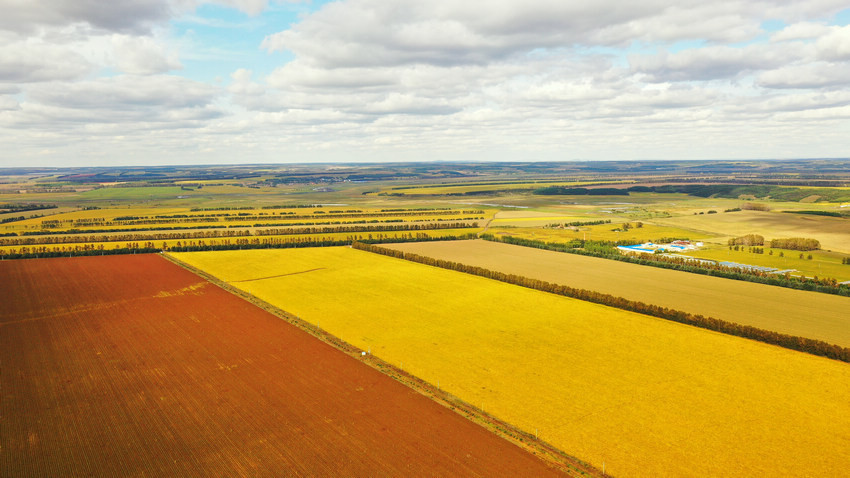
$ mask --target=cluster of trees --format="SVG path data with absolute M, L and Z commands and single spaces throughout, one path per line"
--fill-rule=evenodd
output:
M 0 224 L 4 224 L 13 222 L 22 221 L 27 219 L 31 219 L 35 218 L 44 217 L 44 214 L 33 214 L 29 216 L 18 216 L 8 217 L 0 219 Z
M 50 209 L 57 208 L 58 206 L 54 204 L 49 204 L 13 203 L 6 204 L 0 204 L 0 213 L 15 213 L 31 211 L 37 210 Z
M 556 228 L 577 227 L 599 225 L 607 224 L 611 223 L 611 220 L 595 220 L 593 221 L 577 221 L 565 223 L 553 223 L 546 226 L 546 227 L 551 228 Z
M 739 245 L 748 246 L 760 246 L 764 245 L 765 241 L 764 237 L 760 235 L 756 234 L 749 234 L 734 238 L 730 238 L 728 241 L 728 245 L 733 246 Z
M 775 248 L 788 249 L 792 250 L 805 251 L 816 250 L 820 249 L 820 245 L 819 240 L 807 238 L 786 238 L 784 239 L 774 239 L 770 241 L 770 247 Z
M 744 210 L 748 210 L 761 211 L 765 212 L 770 210 L 770 207 L 766 204 L 762 203 L 750 202 L 746 202 L 740 207 Z
M 639 221 L 633 224 L 628 222 L 622 224 L 619 228 L 613 230 L 616 231 L 627 231 L 632 228 L 641 228 L 643 227 L 643 223 Z
M 763 271 L 729 267 L 714 263 L 706 263 L 685 258 L 632 253 L 623 255 L 616 247 L 619 243 L 607 241 L 590 241 L 574 240 L 567 243 L 551 243 L 507 236 L 499 238 L 489 234 L 481 234 L 481 239 L 543 249 L 603 258 L 688 272 L 796 289 L 826 293 L 850 297 L 850 286 L 839 284 L 835 278 L 809 278 L 792 276 L 788 273 L 781 275 Z M 658 240 L 653 242 L 670 242 Z
M 845 218 L 850 218 L 850 211 L 832 211 L 810 210 L 803 211 L 783 211 L 789 213 L 809 215 L 814 215 Z
M 782 334 L 775 332 L 663 307 L 585 289 L 579 289 L 517 275 L 494 271 L 480 267 L 388 249 L 374 245 L 355 242 L 352 247 L 362 250 L 386 255 L 424 264 L 475 275 L 533 289 L 605 305 L 707 329 L 763 342 L 847 362 L 850 362 L 850 349 L 817 340 Z

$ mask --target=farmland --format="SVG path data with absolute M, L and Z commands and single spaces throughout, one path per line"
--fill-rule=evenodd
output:
M 389 245 L 386 247 L 440 259 L 448 260 L 578 288 L 582 288 L 737 323 L 775 331 L 785 334 L 810 338 L 850 347 L 850 298 L 737 281 L 590 257 L 478 240 Z
M 460 452 L 492 438 L 447 438 L 451 453 L 433 443 L 434 428 L 403 431 L 389 424 L 404 420 L 414 429 L 431 414 L 404 408 L 408 395 L 441 404 L 539 454 L 533 435 L 568 455 L 584 459 L 616 476 L 841 475 L 848 458 L 848 364 L 551 294 L 345 248 L 327 247 L 363 241 L 516 274 L 845 346 L 850 345 L 847 308 L 850 274 L 850 161 L 809 161 L 339 164 L 35 169 L 0 170 L 0 317 L 0 431 L 0 476 L 70 474 L 192 475 L 204 470 L 227 470 L 226 475 L 257 475 L 264 464 L 298 474 L 327 475 L 332 469 L 348 475 L 505 474 L 486 470 L 494 453 L 526 467 L 515 451 L 475 452 L 476 472 Z M 705 244 L 689 256 L 790 269 L 780 286 L 711 277 L 604 259 L 621 257 L 615 245 L 688 238 Z M 107 256 L 158 250 L 199 267 L 198 274 L 233 290 L 329 344 L 301 343 L 302 333 L 155 256 Z M 820 241 L 821 249 L 811 251 L 728 249 L 728 238 L 755 233 L 770 239 L 801 237 Z M 591 257 L 464 239 L 483 233 L 489 238 L 544 241 Z M 352 346 L 375 352 L 355 360 L 373 372 L 347 368 L 325 355 L 352 359 Z M 399 455 L 419 456 L 407 440 L 420 441 L 427 465 L 401 464 Z M 395 395 L 381 379 L 390 376 L 413 388 Z M 475 406 L 518 427 L 489 423 Z M 127 442 L 120 450 L 100 444 Z
M 759 233 L 767 239 L 782 237 L 817 237 L 824 248 L 850 254 L 850 221 L 842 218 L 788 214 L 772 211 L 740 211 L 732 214 L 685 216 L 656 220 L 660 224 L 687 228 L 699 231 L 710 231 L 718 236 L 718 239 L 724 242 L 726 238 L 753 233 Z
M 393 475 L 492 476 L 502 474 L 536 476 L 559 474 L 536 457 L 297 328 L 155 255 L 0 261 L 0 282 L 4 283 L 0 305 L 0 390 L 0 476 L 356 476 Z
M 397 208 L 389 209 L 328 207 L 305 205 L 296 205 L 259 208 L 111 208 L 64 211 L 8 223 L 0 227 L 0 254 L 43 254 L 47 252 L 74 252 L 135 247 L 158 248 L 221 246 L 252 246 L 317 241 L 350 241 L 356 239 L 409 237 L 417 234 L 430 237 L 471 234 L 479 231 L 478 222 L 486 220 L 493 213 L 477 208 Z
M 347 248 L 181 253 L 173 255 L 303 319 L 423 379 L 523 429 L 538 431 L 540 438 L 617 476 L 677 476 L 774 475 L 796 470 L 815 476 L 833 476 L 845 472 L 850 444 L 845 430 L 850 426 L 850 368 L 846 364 L 615 309 Z

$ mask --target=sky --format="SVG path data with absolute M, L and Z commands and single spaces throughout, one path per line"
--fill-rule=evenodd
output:
M 0 0 L 0 167 L 323 162 L 448 161 L 551 161 L 566 160 L 850 158 L 850 10 L 846 0 L 698 0 L 626 2 L 622 0 L 399 0 L 281 1 L 271 0 Z

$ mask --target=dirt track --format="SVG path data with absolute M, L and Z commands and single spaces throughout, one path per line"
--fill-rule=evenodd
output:
M 532 455 L 276 317 L 208 283 L 155 255 L 139 255 L 10 261 L 0 263 L 0 430 L 0 476 L 417 476 L 563 476 Z

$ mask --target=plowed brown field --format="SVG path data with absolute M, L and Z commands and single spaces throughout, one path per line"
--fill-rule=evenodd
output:
M 536 457 L 299 329 L 155 255 L 7 261 L 0 264 L 0 476 L 526 476 L 561 475 Z

